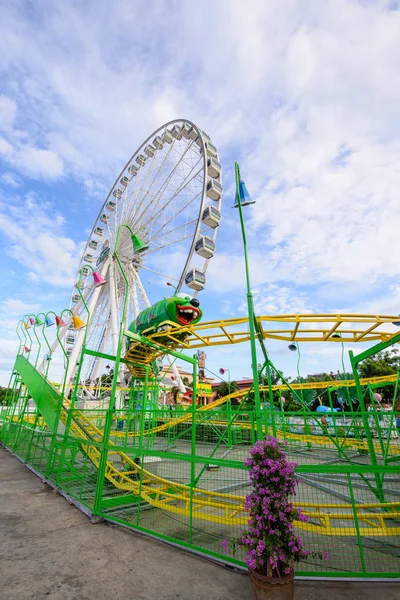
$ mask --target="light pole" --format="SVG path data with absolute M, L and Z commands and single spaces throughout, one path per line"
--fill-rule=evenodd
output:
M 341 358 L 343 373 L 343 377 L 345 381 L 346 378 L 346 372 L 344 360 L 344 349 L 345 351 L 344 345 L 341 334 L 340 332 L 335 332 L 331 337 L 336 339 L 340 339 L 341 347 Z M 347 398 L 348 400 L 348 405 L 351 412 L 353 412 L 353 407 L 352 405 L 353 403 L 351 399 L 350 394 L 348 387 L 346 387 Z
M 302 379 L 300 375 L 300 348 L 298 342 L 293 342 L 288 345 L 288 351 L 297 352 L 297 365 L 298 383 L 302 383 Z M 311 433 L 309 426 L 308 419 L 305 414 L 304 411 L 305 406 L 304 393 L 303 389 L 300 390 L 302 405 L 304 421 L 304 430 L 307 435 Z M 311 445 L 308 441 L 307 445 L 308 449 L 311 449 Z M 308 402 L 307 405 L 308 408 Z
M 240 177 L 240 171 L 238 163 L 235 162 L 236 194 L 236 202 L 234 207 L 239 209 L 239 215 L 243 240 L 247 294 L 247 300 L 249 327 L 251 355 L 251 360 L 253 375 L 254 398 L 255 406 L 256 427 L 257 439 L 261 440 L 263 436 L 260 400 L 260 394 L 258 377 L 257 356 L 255 334 L 255 320 L 253 300 L 251 290 L 249 268 L 247 250 L 247 244 L 245 228 L 242 211 L 242 207 L 254 203 L 251 199 L 244 182 Z
M 300 359 L 301 357 L 300 352 L 300 348 L 298 343 L 293 342 L 288 345 L 288 347 L 289 351 L 293 352 L 297 352 L 297 366 L 298 384 L 302 383 L 302 379 L 300 373 Z M 301 408 L 304 408 L 304 398 L 303 389 L 301 389 L 300 392 L 303 407 Z
M 301 383 L 300 380 L 301 379 L 299 366 L 300 364 L 300 349 L 298 343 L 292 343 L 288 345 L 288 349 L 293 352 L 297 352 L 298 353 L 297 364 L 297 371 L 299 383 Z
M 220 374 L 223 375 L 227 372 L 228 372 L 228 395 L 230 394 L 231 384 L 230 369 L 226 368 L 220 368 L 219 371 Z

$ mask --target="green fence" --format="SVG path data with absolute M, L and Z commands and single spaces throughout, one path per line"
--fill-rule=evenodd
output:
M 119 412 L 110 407 L 78 408 L 73 399 L 63 398 L 23 357 L 18 357 L 11 384 L 13 392 L 0 414 L 0 441 L 52 485 L 66 494 L 95 518 L 104 518 L 223 561 L 244 566 L 240 556 L 235 559 L 227 556 L 222 549 L 222 540 L 235 538 L 245 526 L 246 516 L 241 502 L 249 490 L 248 475 L 243 463 L 256 438 L 254 412 L 225 403 L 215 409 L 205 410 L 199 407 L 159 406 L 145 388 L 141 403 L 132 392 Z M 297 523 L 297 529 L 309 551 L 329 551 L 329 561 L 312 560 L 299 564 L 297 575 L 343 577 L 398 577 L 400 569 L 400 483 L 399 472 L 400 444 L 396 421 L 400 415 L 394 411 L 385 415 L 372 411 L 329 412 L 323 421 L 321 413 L 304 410 L 290 413 L 264 406 L 262 410 L 263 436 L 274 432 L 285 444 L 289 459 L 297 463 L 298 486 L 295 501 L 311 519 L 309 523 Z

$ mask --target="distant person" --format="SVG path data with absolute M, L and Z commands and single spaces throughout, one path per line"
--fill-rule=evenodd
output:
M 321 421 L 322 427 L 324 434 L 327 434 L 328 432 L 328 425 L 327 418 L 325 414 L 323 414 L 321 418 Z

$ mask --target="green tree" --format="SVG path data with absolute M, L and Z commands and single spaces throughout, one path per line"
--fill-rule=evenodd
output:
M 358 373 L 361 378 L 368 378 L 379 377 L 387 375 L 396 375 L 400 367 L 400 357 L 397 349 L 393 348 L 393 349 L 383 351 L 362 361 L 358 366 Z M 384 402 L 392 402 L 394 395 L 394 385 L 387 385 L 373 391 L 380 393 Z
M 284 372 L 280 371 L 275 371 L 272 367 L 270 371 L 271 383 L 272 386 L 279 385 L 283 383 L 282 377 Z M 263 373 L 259 375 L 259 384 L 260 388 L 263 387 L 268 388 L 268 378 L 267 373 L 263 372 Z M 254 391 L 252 390 L 248 395 L 244 403 L 245 406 L 250 408 L 254 406 Z M 268 390 L 260 390 L 260 399 L 262 403 L 269 403 L 269 394 Z M 280 407 L 280 398 L 278 390 L 273 390 L 273 402 L 275 406 Z
M 182 382 L 185 387 L 189 389 L 191 389 L 193 388 L 193 384 L 189 382 L 189 378 L 185 376 L 182 378 Z
M 0 405 L 5 405 L 10 403 L 11 399 L 12 389 L 3 387 L 0 386 Z
M 217 396 L 220 398 L 226 396 L 239 390 L 239 387 L 236 381 L 232 381 L 229 383 L 225 381 L 222 381 L 217 389 Z M 234 397 L 231 401 L 232 405 L 235 405 L 239 403 L 239 400 L 235 398 Z
M 307 389 L 303 390 L 303 394 L 301 394 L 301 390 L 298 391 L 299 395 L 303 397 L 304 401 L 311 410 L 315 410 L 321 404 L 330 407 L 329 396 L 327 389 L 309 390 Z M 307 383 L 336 381 L 336 377 L 325 372 L 317 376 L 308 376 L 304 379 L 302 381 Z M 338 400 L 336 391 L 331 391 L 331 399 L 333 407 L 337 409 L 340 405 Z
M 400 357 L 397 349 L 393 349 L 380 352 L 375 355 L 365 359 L 358 366 L 358 370 L 360 377 L 378 377 L 386 375 L 396 374 L 400 366 Z

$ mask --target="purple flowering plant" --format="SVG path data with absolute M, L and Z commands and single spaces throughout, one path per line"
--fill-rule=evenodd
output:
M 297 464 L 288 461 L 276 438 L 271 436 L 266 439 L 258 441 L 250 450 L 250 456 L 244 463 L 249 469 L 252 490 L 245 500 L 244 507 L 249 512 L 248 529 L 238 538 L 231 541 L 224 540 L 223 545 L 224 549 L 234 555 L 240 547 L 245 550 L 245 561 L 249 569 L 267 577 L 282 577 L 291 573 L 295 564 L 311 556 L 327 560 L 328 552 L 311 553 L 303 548 L 301 538 L 294 533 L 293 520 L 308 522 L 309 518 L 291 504 L 289 498 L 296 495 L 296 485 L 295 468 Z

